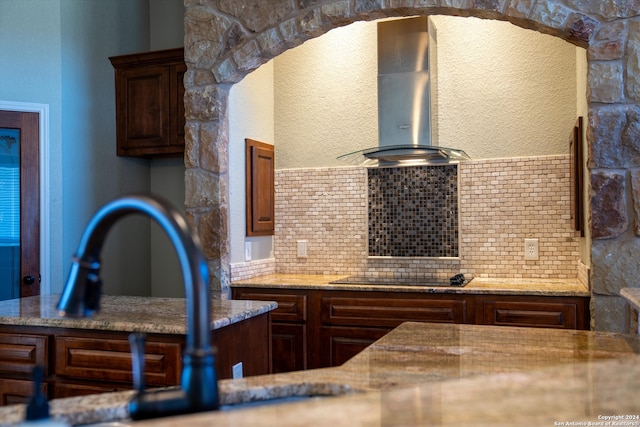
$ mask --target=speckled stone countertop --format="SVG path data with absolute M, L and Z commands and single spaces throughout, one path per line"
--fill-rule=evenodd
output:
M 162 427 L 179 425 L 200 426 L 220 425 L 249 426 L 372 426 L 553 426 L 557 423 L 600 422 L 611 416 L 640 417 L 640 403 L 636 397 L 640 384 L 640 336 L 612 333 L 553 329 L 417 323 L 408 322 L 401 325 L 340 367 L 220 381 L 221 403 L 226 404 L 294 395 L 324 396 L 299 402 L 222 412 L 213 412 L 139 422 L 133 425 Z M 77 424 L 126 418 L 126 405 L 133 392 L 122 392 L 51 401 L 51 412 L 55 418 L 65 418 Z M 24 406 L 0 407 L 0 424 L 17 423 L 24 415 Z M 625 420 L 635 422 L 640 426 L 640 419 Z
M 636 311 L 640 311 L 640 288 L 624 288 L 620 290 L 620 294 L 627 300 Z
M 60 317 L 56 306 L 60 298 L 59 294 L 52 294 L 5 301 L 0 301 L 0 325 L 19 325 L 133 332 L 134 331 L 164 334 L 186 334 L 186 314 L 185 299 L 177 298 L 160 298 L 105 295 L 101 297 L 101 311 L 91 318 L 75 319 Z M 220 300 L 213 299 L 211 308 L 212 318 L 211 330 L 217 329 L 270 311 L 278 307 L 276 302 Z
M 277 288 L 343 290 L 402 292 L 441 293 L 474 294 L 531 295 L 560 296 L 590 296 L 589 290 L 576 279 L 511 279 L 489 278 L 474 278 L 463 287 L 438 286 L 394 285 L 346 284 L 335 284 L 329 283 L 345 277 L 348 275 L 312 275 L 290 274 L 272 274 L 244 280 L 233 281 L 231 287 L 254 287 Z

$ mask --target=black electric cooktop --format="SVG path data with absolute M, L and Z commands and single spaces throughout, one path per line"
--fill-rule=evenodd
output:
M 404 278 L 384 277 L 356 276 L 350 276 L 329 282 L 332 284 L 352 284 L 375 285 L 387 286 L 398 285 L 423 286 L 434 287 L 464 287 L 469 281 L 463 275 L 459 274 L 449 278 L 417 277 Z

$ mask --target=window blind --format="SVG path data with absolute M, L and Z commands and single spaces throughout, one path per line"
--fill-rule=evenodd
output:
M 19 244 L 20 238 L 20 177 L 19 168 L 15 167 L 4 167 L 0 166 L 0 241 L 6 244 Z

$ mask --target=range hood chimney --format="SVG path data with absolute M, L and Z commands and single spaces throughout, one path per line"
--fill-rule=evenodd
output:
M 464 151 L 431 145 L 431 111 L 428 20 L 425 16 L 414 18 L 382 21 L 377 24 L 378 38 L 378 124 L 379 138 L 377 147 L 340 156 L 339 159 L 366 166 L 393 166 L 449 162 L 453 160 L 465 160 L 470 158 Z

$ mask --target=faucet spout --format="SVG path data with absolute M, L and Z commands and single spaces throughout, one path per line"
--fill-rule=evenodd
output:
M 180 390 L 163 390 L 151 392 L 139 392 L 130 403 L 130 416 L 134 419 L 148 418 L 217 409 L 219 405 L 214 356 L 210 335 L 211 313 L 211 300 L 209 286 L 209 272 L 198 237 L 190 229 L 184 217 L 167 202 L 157 197 L 141 195 L 132 195 L 116 199 L 102 207 L 91 219 L 81 238 L 76 254 L 73 258 L 69 276 L 58 305 L 61 315 L 72 317 L 87 317 L 98 311 L 101 291 L 100 266 L 100 252 L 108 232 L 119 219 L 130 214 L 143 214 L 155 220 L 167 234 L 175 249 L 182 269 L 186 300 L 187 331 Z

